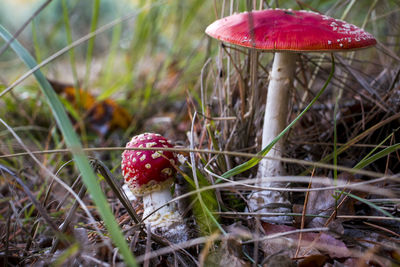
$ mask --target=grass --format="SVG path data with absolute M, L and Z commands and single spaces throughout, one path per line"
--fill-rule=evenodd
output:
M 12 3 L 0 8 L 1 35 L 5 41 L 0 41 L 0 138 L 0 244 L 0 261 L 10 265 L 43 263 L 56 265 L 77 264 L 87 265 L 98 264 L 152 265 L 176 262 L 183 266 L 219 264 L 218 259 L 262 265 L 263 260 L 273 256 L 261 245 L 267 238 L 272 245 L 281 241 L 273 234 L 263 235 L 266 226 L 250 213 L 245 211 L 247 196 L 255 187 L 256 165 L 274 144 L 262 149 L 259 145 L 266 91 L 256 89 L 267 88 L 272 56 L 229 46 L 221 47 L 218 42 L 205 37 L 203 29 L 215 19 L 231 13 L 260 8 L 260 1 L 117 1 L 45 1 L 41 11 L 29 18 L 39 6 L 32 8 L 18 21 L 9 15 Z M 288 127 L 275 139 L 285 138 L 284 163 L 288 176 L 269 179 L 287 179 L 291 188 L 267 188 L 271 190 L 289 190 L 294 208 L 295 225 L 306 239 L 307 232 L 319 229 L 344 244 L 360 263 L 373 254 L 377 265 L 398 264 L 398 242 L 399 214 L 396 208 L 399 202 L 399 130 L 400 40 L 399 32 L 400 6 L 395 0 L 338 1 L 326 0 L 282 1 L 263 1 L 264 7 L 273 7 L 314 10 L 362 26 L 379 40 L 377 47 L 351 54 L 335 54 L 334 74 L 330 57 L 304 53 L 297 63 L 296 77 L 291 95 L 291 114 L 288 118 Z M 140 201 L 129 202 L 121 189 L 120 158 L 122 148 L 133 134 L 156 131 L 176 142 L 178 151 L 188 160 L 180 169 L 176 199 L 193 231 L 190 240 L 176 246 L 156 235 L 149 236 L 140 221 L 142 210 Z M 97 119 L 94 110 L 79 105 L 86 100 L 75 90 L 75 103 L 64 94 L 56 95 L 44 77 L 81 88 L 100 102 L 112 99 L 130 116 L 113 117 L 117 108 L 110 103 Z M 312 196 L 305 198 L 305 192 L 326 196 L 320 203 L 333 201 L 333 208 L 323 212 L 312 210 Z M 310 226 L 310 218 L 318 218 L 330 228 Z M 128 126 L 110 126 L 112 120 L 129 119 Z M 7 49 L 5 45 L 25 22 L 25 27 Z M 290 260 L 298 263 L 307 258 L 299 256 Z M 327 254 L 330 262 L 343 261 Z M 57 251 L 56 257 L 46 254 L 47 250 Z M 311 172 L 313 184 L 307 189 Z M 100 133 L 99 126 L 110 127 Z
M 52 110 L 54 118 L 64 138 L 67 146 L 72 152 L 74 161 L 82 175 L 82 178 L 96 205 L 115 243 L 119 248 L 127 265 L 132 266 L 137 266 L 133 256 L 129 250 L 126 242 L 115 221 L 104 195 L 90 166 L 87 158 L 83 153 L 81 145 L 77 136 L 73 130 L 73 126 L 70 121 L 57 96 L 50 84 L 40 70 L 36 70 L 34 74 Z M 33 69 L 37 64 L 25 49 L 14 39 L 10 45 L 17 54 L 29 68 Z M 0 27 L 0 36 L 7 42 L 12 41 L 12 36 L 2 27 Z

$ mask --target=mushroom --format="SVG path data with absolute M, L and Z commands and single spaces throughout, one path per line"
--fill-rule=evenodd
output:
M 144 211 L 143 216 L 145 224 L 150 227 L 151 232 L 164 237 L 170 241 L 176 243 L 188 240 L 188 234 L 187 227 L 176 208 L 175 203 L 167 203 L 172 199 L 171 190 L 171 186 L 174 182 L 176 172 L 175 165 L 179 163 L 176 156 L 172 151 L 141 150 L 143 151 L 125 150 L 122 155 L 122 160 L 121 167 L 124 180 L 133 194 L 137 196 L 143 196 L 143 201 Z M 126 148 L 172 148 L 173 146 L 170 141 L 158 134 L 150 133 L 145 133 L 133 137 L 130 142 L 127 143 Z
M 313 12 L 300 10 L 300 11 L 277 9 L 268 9 L 259 11 L 246 12 L 232 15 L 218 20 L 208 26 L 205 32 L 212 37 L 225 42 L 262 51 L 275 52 L 268 90 L 265 110 L 262 140 L 262 148 L 266 147 L 285 128 L 288 115 L 288 98 L 289 92 L 295 72 L 297 52 L 334 52 L 354 50 L 375 45 L 376 41 L 372 35 L 357 27 L 346 22 Z M 249 207 L 250 211 L 285 213 L 292 211 L 286 192 L 261 190 L 250 195 L 249 200 Z M 260 181 L 256 183 L 261 187 L 285 187 L 286 185 L 279 182 L 262 182 L 261 178 L 285 175 L 281 162 L 277 160 L 264 159 L 260 161 L 257 177 Z M 281 138 L 269 152 L 266 156 L 273 157 L 281 157 L 284 142 Z M 261 216 L 262 221 L 291 223 L 291 216 L 283 216 L 273 217 Z

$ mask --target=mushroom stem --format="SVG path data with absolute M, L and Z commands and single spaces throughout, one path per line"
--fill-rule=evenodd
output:
M 176 212 L 171 204 L 165 205 L 165 203 L 169 202 L 172 198 L 169 187 L 163 190 L 159 191 L 154 191 L 150 193 L 143 196 L 143 201 L 144 211 L 143 218 L 146 218 L 145 221 L 146 224 L 150 224 L 152 226 L 159 226 L 164 225 L 169 223 L 165 219 L 165 218 Z M 157 210 L 160 206 L 164 206 L 161 209 Z
M 182 217 L 179 213 L 174 203 L 165 204 L 171 200 L 172 198 L 170 191 L 170 187 L 167 187 L 159 191 L 154 191 L 143 196 L 143 201 L 144 209 L 143 218 L 147 218 L 144 221 L 146 225 L 150 225 L 150 229 L 152 233 L 158 234 L 164 237 L 170 241 L 176 243 L 182 242 L 188 240 L 188 230 L 186 225 Z
M 295 70 L 296 54 L 288 52 L 275 53 L 272 69 L 270 76 L 264 120 L 262 143 L 263 148 L 267 146 L 272 140 L 284 130 L 288 114 L 288 107 L 289 91 L 292 85 Z M 263 190 L 252 193 L 249 199 L 249 207 L 252 211 L 256 211 L 262 213 L 268 213 L 273 212 L 286 213 L 291 212 L 290 203 L 286 192 Z M 263 187 L 286 187 L 286 184 L 279 182 L 263 182 L 262 178 L 284 175 L 284 170 L 280 160 L 264 159 L 260 161 L 257 176 L 258 182 L 258 186 Z M 284 140 L 280 139 L 266 156 L 273 157 L 281 157 L 283 148 Z M 292 219 L 291 216 L 283 216 L 269 217 L 263 216 L 260 220 L 278 223 L 291 223 Z

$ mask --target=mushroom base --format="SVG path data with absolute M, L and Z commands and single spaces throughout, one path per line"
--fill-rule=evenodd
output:
M 260 213 L 260 219 L 265 222 L 280 224 L 292 224 L 293 219 L 292 216 L 286 215 L 282 215 L 278 216 L 274 214 L 284 214 L 291 213 L 291 204 L 288 200 L 287 194 L 284 192 L 283 192 L 265 190 L 252 193 L 248 200 L 248 205 L 250 212 L 255 212 Z M 266 214 L 262 216 L 261 214 Z
M 188 240 L 188 230 L 186 225 L 182 217 L 177 210 L 173 202 L 166 205 L 164 205 L 172 199 L 170 191 L 170 188 L 165 188 L 164 190 L 152 192 L 143 196 L 144 213 L 143 216 L 146 226 L 149 226 L 152 233 L 157 234 L 164 237 L 170 241 L 176 243 Z M 161 208 L 159 207 L 164 206 Z

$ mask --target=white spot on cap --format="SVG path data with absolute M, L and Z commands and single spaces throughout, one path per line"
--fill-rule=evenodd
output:
M 145 163 L 145 167 L 148 169 L 152 168 L 151 167 L 151 164 L 147 163 L 146 165 Z
M 142 155 L 144 156 L 140 157 L 140 161 L 144 161 L 146 159 L 146 155 Z
M 149 148 L 157 145 L 157 143 L 155 142 L 148 142 L 150 143 L 146 143 L 146 148 Z
M 328 43 L 329 45 L 333 43 L 332 42 L 331 40 L 328 40 Z
M 242 40 L 241 39 L 241 43 L 244 43 L 249 42 L 249 38 L 248 40 L 247 36 L 244 36 Z
M 158 158 L 162 155 L 158 152 L 156 152 L 154 153 L 150 156 L 154 159 Z

